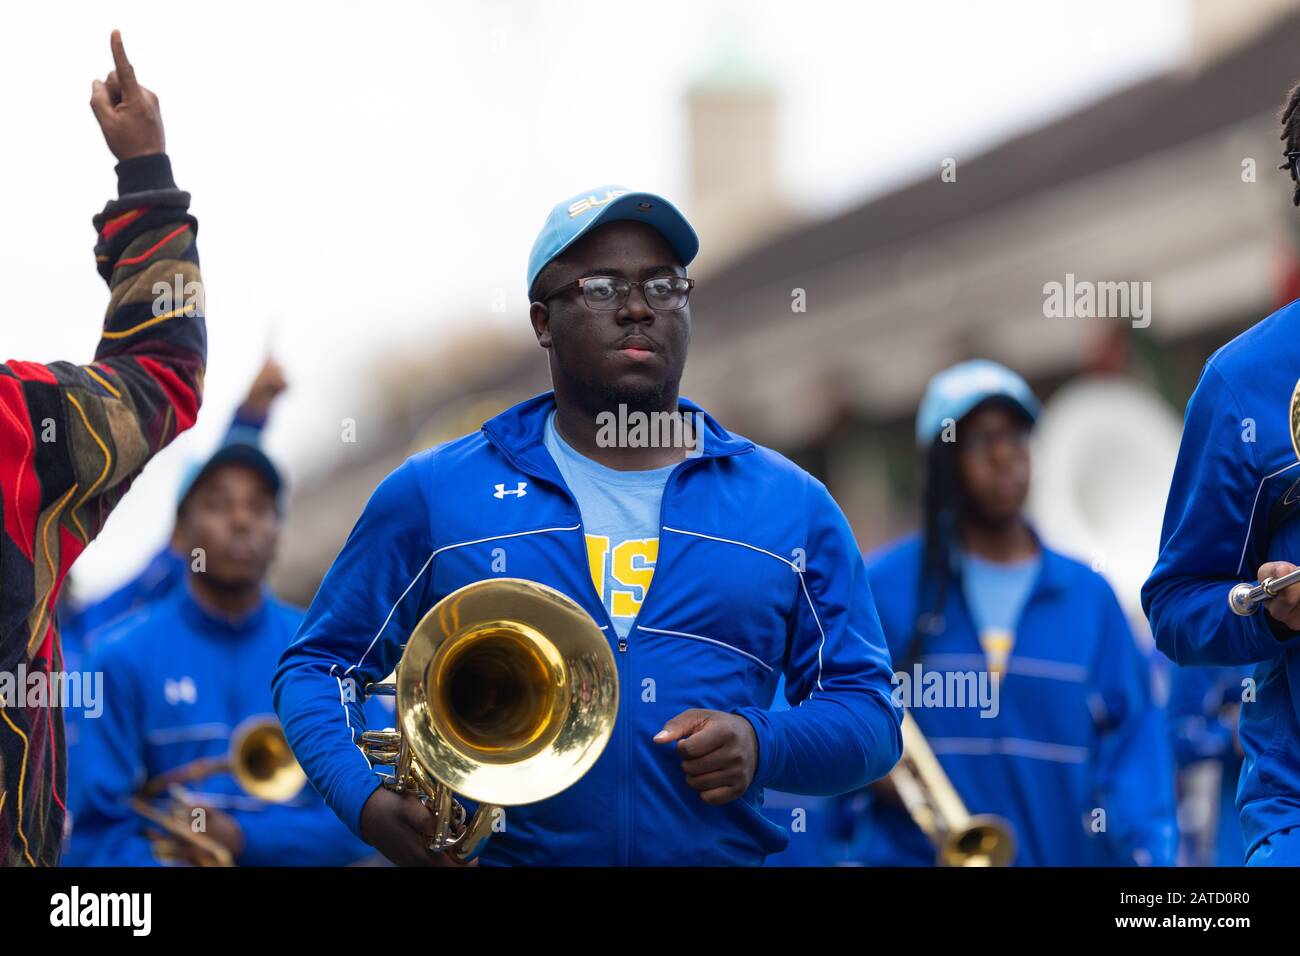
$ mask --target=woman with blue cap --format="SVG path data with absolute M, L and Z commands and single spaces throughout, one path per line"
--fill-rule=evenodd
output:
M 929 383 L 917 417 L 917 441 L 927 457 L 922 530 L 868 558 L 868 574 L 896 670 L 895 700 L 907 707 L 970 814 L 996 814 L 1010 826 L 1017 865 L 1173 864 L 1176 841 L 1170 752 L 1161 715 L 1150 698 L 1148 670 L 1117 599 L 1104 579 L 1091 568 L 1045 547 L 1023 514 L 1030 478 L 1029 436 L 1040 406 L 1024 379 L 992 361 L 974 360 L 946 369 Z M 854 838 L 854 855 L 868 864 L 922 865 L 936 861 L 936 851 L 885 782 L 873 788 Z

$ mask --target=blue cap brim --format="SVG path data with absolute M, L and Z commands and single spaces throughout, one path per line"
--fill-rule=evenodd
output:
M 236 442 L 221 447 L 200 467 L 178 497 L 177 508 L 178 513 L 195 488 L 209 475 L 217 469 L 228 464 L 237 464 L 248 468 L 258 474 L 266 483 L 272 495 L 278 503 L 283 484 L 282 477 L 273 462 L 258 447 L 242 442 Z
M 633 221 L 645 223 L 663 235 L 684 268 L 694 259 L 699 250 L 699 238 L 687 219 L 674 205 L 658 195 L 644 192 L 629 192 L 605 204 L 572 236 L 559 247 L 528 276 L 530 289 L 543 268 L 594 228 L 615 221 Z
M 1017 407 L 1033 423 L 1038 417 L 1040 405 L 1031 388 L 1021 376 L 1001 364 L 985 359 L 971 359 L 937 373 L 929 382 L 917 413 L 916 436 L 919 445 L 926 448 L 939 437 L 947 421 L 959 421 L 984 402 L 998 397 Z

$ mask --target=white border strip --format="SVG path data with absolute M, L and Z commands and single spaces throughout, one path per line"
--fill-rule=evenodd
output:
M 453 549 L 486 542 L 530 535 L 566 531 L 577 531 L 582 527 L 578 524 L 570 527 L 554 527 L 492 536 L 450 544 L 434 550 L 390 609 L 386 618 L 359 660 L 344 672 L 345 676 L 362 664 L 390 621 L 397 608 L 416 582 L 424 573 L 439 554 Z
M 1258 484 L 1244 540 L 1237 570 L 1237 576 L 1242 577 L 1245 556 L 1253 527 L 1253 520 L 1258 507 L 1260 495 L 1266 482 L 1300 464 L 1300 461 L 1296 461 L 1262 478 Z
M 735 646 L 709 637 L 683 632 L 637 625 L 638 630 L 659 634 L 680 637 L 714 644 L 746 657 L 753 661 L 770 673 L 775 669 L 755 655 Z
M 822 691 L 823 655 L 826 635 L 813 601 L 806 585 L 804 572 L 792 561 L 765 549 L 741 541 L 665 526 L 663 530 L 747 548 L 769 556 L 785 564 L 798 575 L 801 588 L 821 636 L 817 654 L 818 668 L 815 684 L 816 691 Z M 805 700 L 812 699 L 813 690 L 810 690 Z

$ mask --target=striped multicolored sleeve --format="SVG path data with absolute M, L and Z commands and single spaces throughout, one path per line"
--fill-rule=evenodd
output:
M 103 527 L 108 515 L 152 456 L 194 423 L 201 400 L 206 353 L 202 284 L 195 241 L 197 222 L 188 212 L 190 195 L 176 188 L 167 156 L 160 154 L 128 160 L 117 165 L 119 194 L 95 219 L 97 267 L 110 286 L 110 300 L 94 360 L 87 364 L 10 361 L 0 365 L 0 586 L 0 671 L 60 667 L 51 611 L 69 568 Z M 43 844 L 57 858 L 57 833 L 48 848 L 53 821 L 34 802 L 61 804 L 61 734 L 47 713 L 10 708 L 0 726 L 0 764 L 7 801 L 0 801 L 0 854 L 15 863 L 42 859 L 34 844 Z M 18 790 L 29 790 L 25 817 L 9 777 Z M 26 727 L 8 725 L 16 715 Z M 23 851 L 15 861 L 13 850 L 20 843 Z

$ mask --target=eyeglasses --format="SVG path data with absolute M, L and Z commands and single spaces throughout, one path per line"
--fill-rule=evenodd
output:
M 694 284 L 694 279 L 678 276 L 657 277 L 638 282 L 610 276 L 589 276 L 568 283 L 537 299 L 543 302 L 574 287 L 581 289 L 587 306 L 596 311 L 612 311 L 620 309 L 626 304 L 633 286 L 639 286 L 647 304 L 654 311 L 674 312 L 685 307 Z
M 988 455 L 996 443 L 1005 441 L 1014 451 L 1022 451 L 1028 449 L 1030 441 L 1030 431 L 1023 428 L 1011 428 L 1007 429 L 996 429 L 967 432 L 958 436 L 959 446 L 965 451 L 977 454 Z

